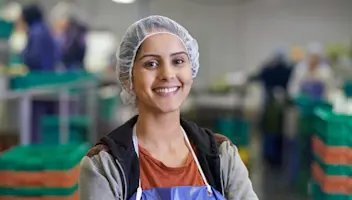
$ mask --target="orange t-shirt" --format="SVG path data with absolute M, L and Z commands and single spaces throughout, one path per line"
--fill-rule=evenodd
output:
M 191 152 L 189 152 L 188 156 L 185 162 L 184 166 L 175 168 L 169 167 L 165 165 L 160 161 L 152 157 L 152 156 L 147 150 L 140 146 L 139 147 L 139 155 L 140 171 L 141 185 L 143 190 L 147 190 L 153 188 L 169 188 L 177 186 L 205 186 L 204 182 L 199 172 L 196 162 L 195 162 Z

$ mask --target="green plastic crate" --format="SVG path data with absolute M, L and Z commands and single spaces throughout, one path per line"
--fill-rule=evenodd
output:
M 352 97 L 352 81 L 347 81 L 346 83 L 345 81 L 344 88 L 344 92 L 347 97 Z
M 328 194 L 323 192 L 320 187 L 317 183 L 313 182 L 312 185 L 312 192 L 313 200 L 352 200 L 352 195 L 338 194 Z
M 43 128 L 43 132 L 41 135 L 41 144 L 50 145 L 57 145 L 61 144 L 60 139 L 60 133 L 58 130 L 49 128 L 45 128 L 44 130 Z M 87 130 L 86 132 L 78 130 L 72 129 L 70 129 L 69 132 L 69 138 L 67 143 L 72 144 L 79 144 L 83 143 L 87 141 L 87 135 L 86 137 Z
M 0 40 L 4 40 L 4 39 L 6 40 L 11 36 L 14 25 L 12 22 L 7 21 L 0 19 Z
M 321 138 L 324 143 L 329 146 L 343 146 L 352 147 L 352 116 L 348 116 L 339 114 L 336 114 L 329 110 L 319 108 L 315 110 L 316 120 L 314 124 L 314 128 L 317 136 Z
M 75 116 L 70 116 L 69 119 L 68 123 L 73 127 L 86 127 L 88 128 L 91 121 L 91 120 L 88 116 L 82 115 L 77 115 Z M 55 115 L 48 115 L 44 117 L 42 121 L 42 126 L 55 127 L 59 127 L 60 121 L 60 120 L 59 116 Z
M 324 171 L 325 175 L 332 176 L 348 176 L 352 177 L 352 165 L 348 166 L 348 165 L 329 165 L 323 162 L 319 156 L 315 155 L 314 154 L 314 159 L 319 165 L 323 171 Z
M 301 96 L 297 98 L 296 97 L 295 102 L 298 107 L 300 111 L 301 115 L 310 116 L 314 115 L 314 113 L 315 109 L 319 107 L 319 108 L 332 109 L 332 105 L 326 101 L 325 100 L 313 99 L 308 97 L 302 96 Z
M 216 125 L 217 129 L 218 130 L 216 131 L 225 136 L 232 141 L 235 145 L 242 146 L 248 146 L 250 138 L 249 133 L 249 125 L 246 121 L 234 118 L 225 118 L 217 121 Z
M 78 185 L 77 183 L 74 187 L 70 188 L 0 188 L 0 197 L 3 196 L 10 196 L 29 197 L 34 197 L 53 196 L 69 196 L 75 193 L 78 189 Z
M 299 129 L 300 137 L 303 137 L 302 140 L 306 140 L 310 141 L 310 137 L 314 134 L 314 127 L 316 119 L 315 113 L 314 113 L 317 108 L 322 108 L 328 110 L 332 110 L 332 105 L 323 100 L 319 100 L 301 96 L 302 97 L 298 97 L 295 101 L 300 113 L 299 118 Z
M 102 98 L 102 97 L 99 99 L 100 103 L 99 101 L 100 111 L 100 115 L 104 118 L 102 119 L 109 120 L 114 119 L 117 107 L 119 106 L 121 102 L 120 101 L 120 96 L 118 95 L 114 96 L 113 96 L 106 98 Z
M 45 145 L 38 145 L 18 146 L 0 155 L 0 170 L 32 171 L 53 170 L 68 170 L 73 168 L 78 164 L 89 149 L 88 144 L 69 144 L 67 145 L 55 145 L 51 146 Z
M 85 80 L 96 80 L 96 77 L 92 74 L 89 73 L 85 71 L 79 70 L 81 71 L 71 71 L 59 73 L 55 72 L 39 72 L 37 71 L 31 72 L 25 76 L 21 76 L 13 77 L 12 80 L 12 89 L 27 89 L 39 86 L 56 85 L 65 84 L 76 81 Z
M 88 138 L 87 135 L 89 127 L 90 122 L 90 118 L 86 116 L 70 116 L 68 121 L 69 127 L 69 133 L 68 143 L 73 143 L 77 144 L 86 142 Z M 60 121 L 59 116 L 45 116 L 42 121 L 41 124 L 41 140 L 42 144 L 53 145 L 60 144 L 60 129 L 59 131 Z

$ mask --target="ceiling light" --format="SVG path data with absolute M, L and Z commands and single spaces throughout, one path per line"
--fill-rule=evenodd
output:
M 135 2 L 135 0 L 111 0 L 114 2 L 122 4 L 129 4 Z

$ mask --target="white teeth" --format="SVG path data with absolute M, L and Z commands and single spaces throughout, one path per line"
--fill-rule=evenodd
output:
M 175 91 L 179 88 L 176 87 L 172 87 L 174 88 L 163 88 L 155 90 L 157 93 L 170 93 Z

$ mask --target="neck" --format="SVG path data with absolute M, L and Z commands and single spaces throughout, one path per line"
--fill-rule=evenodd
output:
M 180 122 L 180 112 L 179 110 L 165 114 L 166 113 L 153 113 L 149 111 L 145 111 L 141 106 L 139 109 L 139 116 L 136 125 L 136 130 L 139 141 L 142 141 L 142 143 L 151 143 L 158 146 L 161 145 L 169 145 L 172 143 L 176 144 L 178 140 L 183 142 L 184 138 L 181 127 Z

